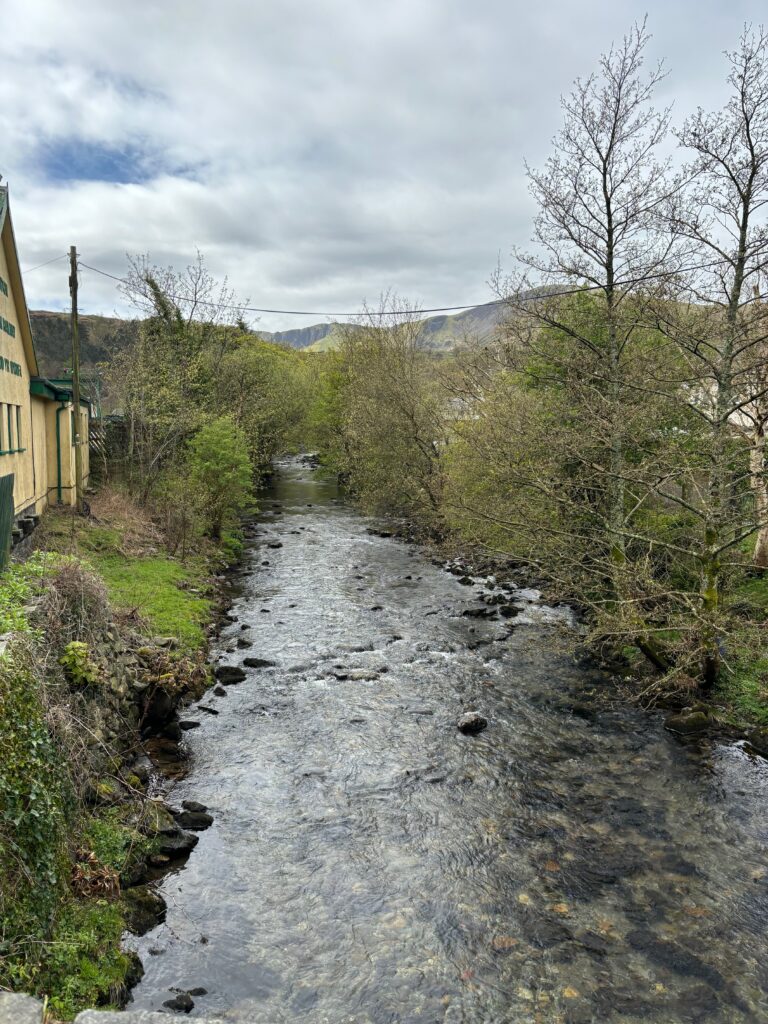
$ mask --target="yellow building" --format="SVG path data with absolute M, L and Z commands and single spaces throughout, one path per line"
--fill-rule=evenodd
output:
M 0 187 L 0 528 L 7 518 L 10 492 L 12 496 L 12 517 L 28 526 L 32 517 L 40 514 L 48 504 L 75 504 L 75 419 L 72 388 L 40 377 L 26 303 L 9 207 L 7 186 Z M 79 412 L 84 482 L 89 478 L 88 434 L 89 430 L 89 404 L 82 398 Z M 0 535 L 0 544 L 5 545 L 5 538 Z

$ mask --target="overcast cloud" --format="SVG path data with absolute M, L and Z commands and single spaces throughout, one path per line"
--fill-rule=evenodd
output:
M 677 119 L 697 106 L 719 105 L 724 96 L 722 50 L 735 44 L 743 23 L 766 16 L 758 0 L 651 0 L 644 4 L 590 0 L 518 3 L 514 0 L 253 0 L 134 0 L 129 4 L 108 0 L 0 0 L 0 77 L 2 84 L 0 171 L 9 182 L 22 266 L 32 267 L 77 245 L 84 261 L 117 275 L 124 273 L 126 253 L 149 252 L 154 261 L 183 267 L 202 249 L 215 276 L 228 276 L 238 295 L 257 306 L 333 311 L 357 308 L 389 287 L 427 307 L 489 301 L 487 281 L 499 256 L 529 239 L 532 212 L 522 163 L 541 163 L 560 122 L 559 96 L 595 66 L 596 57 L 648 10 L 652 57 L 664 57 L 671 72 L 658 96 L 659 106 L 674 100 Z M 68 300 L 65 262 L 29 272 L 25 282 L 31 308 L 64 309 Z M 84 312 L 129 313 L 111 282 L 84 270 L 80 294 Z M 264 315 L 258 325 L 267 329 L 307 325 L 312 319 Z

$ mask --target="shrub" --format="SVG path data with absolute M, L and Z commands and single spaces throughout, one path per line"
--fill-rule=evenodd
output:
M 100 680 L 100 674 L 96 665 L 92 662 L 87 644 L 80 641 L 70 641 L 66 646 L 63 654 L 59 660 L 65 671 L 67 678 L 75 687 L 81 689 L 98 686 Z
M 219 540 L 224 528 L 235 521 L 238 514 L 248 508 L 252 498 L 252 472 L 245 435 L 230 417 L 224 416 L 210 421 L 201 428 L 192 440 L 189 453 L 189 470 L 190 484 L 196 490 L 206 530 L 212 538 Z

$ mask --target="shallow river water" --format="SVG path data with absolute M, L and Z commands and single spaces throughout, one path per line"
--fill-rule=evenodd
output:
M 191 1015 L 240 1022 L 542 1024 L 768 1021 L 768 874 L 766 857 L 768 770 L 736 746 L 686 745 L 663 730 L 661 717 L 624 707 L 608 709 L 591 699 L 604 680 L 548 643 L 548 611 L 518 595 L 521 614 L 509 620 L 464 616 L 480 605 L 481 583 L 464 585 L 413 546 L 366 532 L 371 525 L 342 500 L 333 484 L 297 461 L 286 461 L 279 469 L 247 558 L 248 569 L 215 657 L 229 665 L 257 655 L 276 666 L 249 670 L 247 680 L 201 702 L 220 714 L 190 713 L 202 726 L 185 736 L 191 752 L 190 770 L 169 795 L 169 801 L 201 800 L 215 817 L 184 868 L 162 881 L 167 921 L 134 943 L 147 969 L 131 1007 L 159 1009 L 174 989 L 204 988 Z M 491 723 L 478 737 L 460 735 L 454 722 L 467 709 L 480 709 Z

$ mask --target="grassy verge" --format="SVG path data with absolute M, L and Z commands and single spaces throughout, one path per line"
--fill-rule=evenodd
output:
M 182 561 L 162 551 L 162 541 L 150 520 L 118 494 L 99 495 L 93 502 L 93 520 L 74 518 L 70 512 L 51 509 L 46 515 L 40 543 L 45 549 L 78 555 L 88 562 L 103 580 L 113 608 L 121 613 L 134 616 L 144 621 L 147 631 L 157 635 L 174 637 L 182 648 L 190 652 L 200 650 L 205 644 L 205 625 L 211 620 L 213 609 L 210 580 L 210 554 L 198 553 Z

